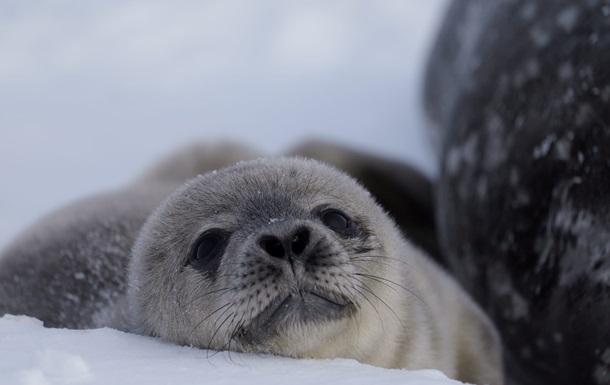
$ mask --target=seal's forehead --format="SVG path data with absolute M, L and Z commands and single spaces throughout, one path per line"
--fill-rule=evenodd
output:
M 160 223 L 178 228 L 184 228 L 184 222 L 192 223 L 189 229 L 194 229 L 192 236 L 210 227 L 217 227 L 247 233 L 261 226 L 281 220 L 292 219 L 308 219 L 328 207 L 340 210 L 363 223 L 381 212 L 368 192 L 353 179 L 340 171 L 316 161 L 299 158 L 272 158 L 240 163 L 233 166 L 203 175 L 188 182 L 169 197 L 157 211 L 157 215 L 164 218 Z M 366 219 L 359 213 L 367 212 Z
M 340 171 L 316 161 L 302 158 L 265 158 L 257 160 L 239 163 L 233 166 L 204 175 L 191 184 L 191 193 L 203 200 L 207 206 L 215 206 L 224 208 L 249 206 L 270 208 L 274 203 L 285 209 L 291 206 L 299 207 L 319 205 L 329 200 L 343 200 L 342 197 L 349 195 L 354 201 L 359 201 L 358 197 L 367 198 L 369 194 L 351 178 Z
M 346 183 L 350 178 L 335 169 L 315 161 L 301 158 L 264 158 L 253 161 L 241 162 L 234 166 L 211 173 L 204 182 L 215 188 L 219 192 L 227 192 L 231 194 L 244 194 L 249 195 L 254 192 L 276 191 L 290 193 L 293 197 L 308 196 L 317 192 L 324 194 L 335 191 Z M 356 187 L 354 184 L 350 190 Z

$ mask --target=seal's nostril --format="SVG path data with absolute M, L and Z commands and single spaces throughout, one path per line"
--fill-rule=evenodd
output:
M 293 236 L 292 240 L 291 249 L 294 254 L 299 255 L 307 247 L 309 240 L 309 230 L 305 229 L 301 229 Z
M 267 252 L 270 256 L 278 258 L 284 258 L 286 255 L 284 248 L 281 241 L 277 237 L 273 236 L 262 236 L 258 242 L 260 247 Z
M 269 255 L 276 258 L 287 258 L 289 255 L 296 256 L 300 255 L 308 246 L 310 239 L 310 231 L 306 228 L 300 228 L 290 235 L 279 236 L 273 235 L 264 235 L 259 238 L 258 243 L 259 247 Z

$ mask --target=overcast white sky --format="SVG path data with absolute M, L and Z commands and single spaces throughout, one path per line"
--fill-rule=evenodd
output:
M 447 0 L 264 0 L 207 0 L 203 1 L 115 0 L 88 2 L 73 0 L 1 0 L 0 9 L 0 248 L 42 214 L 82 196 L 121 186 L 164 154 L 190 141 L 228 138 L 245 142 L 269 153 L 278 153 L 305 137 L 328 139 L 411 162 L 428 173 L 434 173 L 434 160 L 423 134 L 423 121 L 419 103 L 424 62 Z M 0 318 L 0 383 L 19 383 L 23 385 L 137 383 L 153 384 L 214 382 L 219 384 L 291 382 L 300 383 L 363 383 L 429 385 L 454 384 L 437 372 L 411 372 L 373 368 L 350 361 L 309 361 L 220 354 L 175 346 L 162 341 L 106 329 L 86 331 L 47 329 L 29 318 Z
M 91 2 L 68 0 L 23 1 L 3 0 L 0 4 L 0 230 L 0 248 L 21 229 L 43 213 L 85 195 L 120 186 L 162 155 L 192 140 L 228 138 L 245 142 L 270 153 L 280 152 L 303 138 L 314 137 L 340 142 L 408 161 L 428 172 L 434 172 L 433 158 L 422 134 L 422 117 L 418 104 L 424 62 L 447 0 L 319 0 L 301 1 L 279 0 L 212 0 L 202 1 L 110 0 Z

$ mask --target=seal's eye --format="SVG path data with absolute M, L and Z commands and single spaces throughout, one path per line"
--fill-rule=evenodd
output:
M 329 209 L 322 212 L 321 215 L 322 222 L 329 228 L 334 231 L 340 234 L 347 235 L 353 235 L 355 231 L 356 227 L 354 222 L 344 213 L 338 210 L 334 209 Z
M 220 229 L 212 229 L 201 234 L 195 243 L 192 250 L 189 262 L 192 267 L 210 274 L 213 275 L 216 271 L 218 267 L 228 239 L 228 234 Z

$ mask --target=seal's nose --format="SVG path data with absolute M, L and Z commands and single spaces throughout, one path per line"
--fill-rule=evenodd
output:
M 259 247 L 265 251 L 269 255 L 276 258 L 287 258 L 290 256 L 299 256 L 306 248 L 309 242 L 310 233 L 308 229 L 301 227 L 294 231 L 289 232 L 285 235 L 267 234 L 260 237 L 258 241 Z

